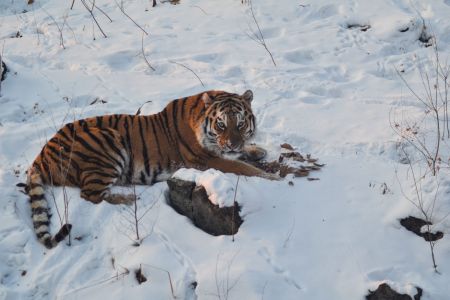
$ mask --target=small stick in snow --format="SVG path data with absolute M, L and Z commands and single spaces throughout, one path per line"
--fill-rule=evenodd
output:
M 170 60 L 168 61 L 174 64 L 176 64 L 183 67 L 193 73 L 197 78 L 200 82 L 203 87 L 205 87 L 204 83 L 203 82 L 197 74 L 190 68 L 183 64 Z
M 80 0 L 83 5 L 88 11 L 92 17 L 93 20 L 101 32 L 104 37 L 107 38 L 107 36 L 101 27 L 96 18 L 93 12 L 93 10 L 96 6 L 95 5 L 95 0 L 92 3 L 92 7 L 89 7 L 86 2 L 85 0 Z M 95 36 L 94 39 L 95 41 Z
M 140 29 L 147 35 L 149 35 L 147 31 L 145 31 L 145 29 L 141 26 L 125 12 L 123 5 L 119 5 L 119 2 L 118 4 L 116 0 L 115 2 L 116 4 L 119 8 L 122 13 L 129 19 Z
M 55 24 L 60 34 L 60 46 L 64 49 L 65 49 L 63 33 L 63 31 L 65 20 L 62 26 L 59 26 L 59 25 L 53 16 L 45 10 L 45 9 L 41 7 L 43 11 L 47 14 L 48 18 L 49 16 Z
M 142 55 L 146 63 L 151 70 L 156 71 L 154 67 L 150 64 L 145 54 L 144 45 L 144 34 L 142 34 L 141 45 L 141 47 Z M 140 114 L 140 109 L 138 111 Z
M 250 9 L 251 14 L 253 21 L 256 26 L 257 30 L 257 32 L 250 27 L 250 24 L 249 27 L 251 34 L 247 32 L 247 36 L 254 41 L 264 47 L 264 48 L 269 55 L 275 67 L 277 66 L 274 59 L 272 54 L 268 47 L 264 37 L 261 30 L 258 22 L 256 18 L 251 0 L 248 0 L 248 2 Z
M 173 286 L 170 272 L 169 271 L 162 268 L 157 267 L 149 264 L 143 264 L 141 265 L 147 266 L 154 269 L 167 273 L 169 281 L 171 292 L 172 298 L 174 299 L 178 298 L 175 295 Z

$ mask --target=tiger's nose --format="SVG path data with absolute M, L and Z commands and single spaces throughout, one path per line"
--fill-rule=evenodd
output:
M 228 141 L 227 145 L 231 151 L 239 152 L 241 150 L 242 146 L 242 142 L 238 141 Z

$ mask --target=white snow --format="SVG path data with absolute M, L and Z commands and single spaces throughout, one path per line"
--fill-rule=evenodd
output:
M 384 281 L 400 292 L 415 295 L 415 285 L 424 289 L 423 299 L 446 300 L 450 292 L 449 192 L 448 140 L 443 142 L 442 166 L 437 178 L 427 174 L 421 185 L 423 201 L 428 205 L 436 198 L 432 220 L 445 236 L 434 245 L 439 274 L 433 271 L 428 243 L 403 228 L 398 220 L 410 215 L 421 217 L 420 212 L 406 197 L 416 201 L 411 171 L 405 164 L 398 137 L 391 127 L 393 121 L 417 120 L 423 117 L 425 109 L 410 93 L 397 74 L 396 68 L 416 91 L 424 92 L 419 71 L 431 67 L 434 47 L 426 47 L 419 41 L 424 21 L 430 33 L 436 36 L 442 62 L 450 57 L 450 1 L 362 0 L 331 1 L 253 0 L 255 16 L 276 63 L 275 67 L 266 51 L 247 35 L 256 30 L 247 5 L 238 0 L 181 0 L 180 4 L 158 3 L 153 9 L 149 0 L 94 1 L 112 20 L 95 8 L 94 13 L 107 38 L 103 37 L 80 0 L 70 9 L 71 1 L 37 0 L 29 7 L 24 0 L 5 0 L 0 3 L 0 49 L 10 71 L 1 85 L 0 112 L 0 299 L 169 299 L 174 296 L 179 299 L 360 299 Z M 68 218 L 73 227 L 71 247 L 64 243 L 48 251 L 35 239 L 27 197 L 19 192 L 14 184 L 25 181 L 25 171 L 48 139 L 65 123 L 84 117 L 115 113 L 135 113 L 142 104 L 142 114 L 158 113 L 170 100 L 211 89 L 219 89 L 240 93 L 252 88 L 254 95 L 253 107 L 258 127 L 256 143 L 268 150 L 268 160 L 278 159 L 281 143 L 289 143 L 303 154 L 310 153 L 327 166 L 311 176 L 321 179 L 317 181 L 289 177 L 278 182 L 255 178 L 240 177 L 236 200 L 241 203 L 244 222 L 235 237 L 213 237 L 196 228 L 188 219 L 176 213 L 165 201 L 166 183 L 137 187 L 141 245 L 133 246 L 136 236 L 131 207 L 89 203 L 79 198 L 79 189 L 53 189 L 47 193 L 53 213 L 51 230 L 54 234 L 61 225 L 56 205 L 63 218 L 64 193 L 69 201 Z M 214 204 L 226 205 L 233 201 L 237 176 L 214 171 L 180 170 L 177 175 L 205 185 Z M 133 272 L 141 266 L 148 281 L 139 286 Z M 148 32 L 148 37 L 117 8 L 121 1 L 127 14 Z M 433 124 L 427 121 L 420 124 L 425 135 Z M 145 54 L 155 71 L 149 68 L 142 55 L 142 40 Z M 188 66 L 200 77 L 204 85 L 188 70 L 178 64 Z M 366 31 L 348 25 L 371 25 Z M 428 168 L 419 162 L 421 176 Z M 409 147 L 412 158 L 421 158 Z

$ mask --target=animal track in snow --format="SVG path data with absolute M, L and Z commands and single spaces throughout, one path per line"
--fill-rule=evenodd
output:
M 274 272 L 283 278 L 286 283 L 295 288 L 298 290 L 302 290 L 302 289 L 301 285 L 296 282 L 291 276 L 289 272 L 281 266 L 276 263 L 271 256 L 267 248 L 263 247 L 258 250 L 258 254 L 270 265 Z
M 191 286 L 193 282 L 196 282 L 196 272 L 194 267 L 188 257 L 180 251 L 177 247 L 164 233 L 160 232 L 155 232 L 159 238 L 163 243 L 168 250 L 172 253 L 179 263 L 183 266 L 184 270 L 184 276 L 183 281 L 184 287 L 186 291 L 186 295 L 190 295 L 193 299 L 197 299 L 196 298 L 195 292 L 192 292 L 192 288 Z

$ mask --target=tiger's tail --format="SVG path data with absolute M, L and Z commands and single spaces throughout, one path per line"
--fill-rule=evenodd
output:
M 30 196 L 31 215 L 33 221 L 33 225 L 37 239 L 47 248 L 50 249 L 56 246 L 60 242 L 66 238 L 70 233 L 72 226 L 71 224 L 64 224 L 55 236 L 52 237 L 49 231 L 50 218 L 49 211 L 48 202 L 45 197 L 44 187 L 42 178 L 40 174 L 29 169 L 28 181 L 24 191 Z

